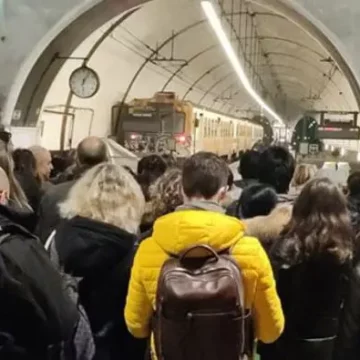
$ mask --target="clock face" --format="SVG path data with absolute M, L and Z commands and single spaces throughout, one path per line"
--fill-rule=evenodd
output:
M 95 95 L 99 89 L 100 83 L 99 78 L 96 72 L 89 68 L 84 66 L 75 70 L 71 75 L 69 82 L 71 91 L 77 96 L 81 98 L 89 98 Z

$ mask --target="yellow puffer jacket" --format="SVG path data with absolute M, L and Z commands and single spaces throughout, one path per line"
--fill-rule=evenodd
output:
M 276 291 L 274 278 L 270 264 L 265 252 L 257 239 L 250 237 L 244 237 L 244 224 L 236 219 L 216 212 L 193 210 L 183 210 L 164 216 L 156 221 L 152 237 L 142 242 L 135 257 L 129 288 L 125 312 L 125 318 L 128 329 L 135 337 L 144 338 L 150 336 L 150 324 L 155 303 L 158 279 L 162 265 L 168 258 L 167 253 L 178 254 L 187 248 L 196 244 L 207 244 L 220 251 L 235 246 L 233 250 L 233 256 L 241 269 L 244 279 L 246 303 L 247 308 L 253 310 L 255 325 L 256 337 L 265 343 L 270 343 L 276 340 L 282 333 L 284 326 L 284 318 L 279 298 Z

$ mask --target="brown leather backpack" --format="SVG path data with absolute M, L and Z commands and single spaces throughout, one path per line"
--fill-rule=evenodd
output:
M 179 257 L 172 256 L 163 266 L 159 277 L 153 328 L 157 360 L 237 360 L 242 359 L 247 355 L 251 356 L 252 335 L 249 323 L 250 311 L 245 310 L 244 299 L 244 289 L 241 272 L 238 266 L 231 256 L 229 250 L 219 253 L 207 245 L 198 245 L 185 250 Z

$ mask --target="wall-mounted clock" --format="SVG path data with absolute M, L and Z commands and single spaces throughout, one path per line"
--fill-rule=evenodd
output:
M 83 66 L 73 71 L 70 77 L 69 82 L 70 88 L 73 94 L 81 98 L 85 99 L 93 97 L 98 91 L 100 86 L 100 80 L 98 75 L 93 69 Z

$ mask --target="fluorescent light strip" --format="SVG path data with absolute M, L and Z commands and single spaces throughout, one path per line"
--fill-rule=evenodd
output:
M 216 12 L 213 5 L 210 1 L 202 1 L 201 4 L 204 11 L 223 48 L 229 59 L 241 82 L 246 90 L 255 101 L 276 120 L 283 125 L 284 123 L 280 116 L 276 114 L 276 112 L 272 110 L 256 92 L 252 87 L 248 78 L 244 70 L 241 65 L 239 60 L 224 30 L 219 17 Z

